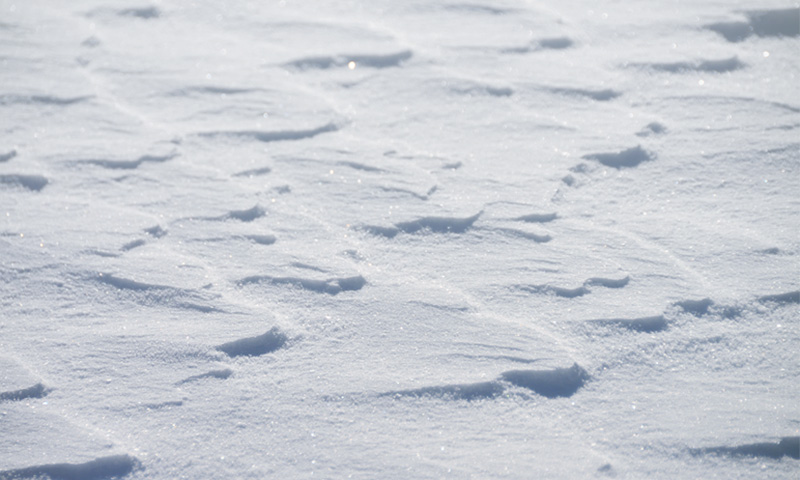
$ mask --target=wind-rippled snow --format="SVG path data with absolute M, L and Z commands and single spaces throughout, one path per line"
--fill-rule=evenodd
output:
M 0 24 L 0 478 L 311 478 L 787 478 L 798 472 L 800 243 L 800 97 L 800 9 L 788 2 L 565 2 L 390 2 L 0 1 Z

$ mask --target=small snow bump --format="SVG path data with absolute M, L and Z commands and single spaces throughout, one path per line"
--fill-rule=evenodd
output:
M 629 319 L 608 319 L 590 320 L 589 323 L 604 326 L 609 326 L 616 327 L 627 330 L 640 333 L 657 333 L 666 330 L 668 326 L 666 319 L 663 315 Z
M 267 332 L 261 335 L 243 338 L 219 345 L 216 349 L 231 357 L 244 356 L 258 356 L 273 352 L 283 347 L 288 340 L 288 336 L 275 326 Z
M 707 298 L 697 300 L 685 300 L 677 302 L 674 305 L 682 310 L 687 313 L 690 313 L 697 316 L 701 316 L 707 314 L 710 307 L 715 304 L 711 299 Z
M 650 63 L 630 64 L 630 65 L 663 72 L 676 73 L 696 72 L 717 73 L 727 73 L 745 68 L 746 64 L 741 61 L 737 56 L 727 58 L 707 60 L 701 60 L 693 62 L 684 62 Z
M 550 213 L 534 213 L 521 216 L 514 219 L 514 220 L 519 221 L 531 223 L 544 223 L 551 222 L 558 218 L 558 215 L 554 212 Z
M 583 158 L 597 161 L 606 166 L 618 169 L 635 167 L 644 162 L 652 160 L 656 157 L 654 154 L 645 150 L 640 146 L 636 146 L 628 149 L 613 153 L 600 153 L 584 155 Z
M 271 245 L 275 243 L 277 239 L 274 235 L 248 235 L 244 237 L 250 240 L 255 243 L 262 245 Z
M 240 286 L 255 284 L 269 284 L 277 286 L 282 286 L 286 285 L 317 293 L 325 293 L 331 295 L 336 295 L 344 291 L 354 291 L 359 290 L 365 286 L 367 282 L 362 275 L 343 278 L 333 278 L 324 280 L 291 276 L 283 277 L 276 277 L 264 275 L 257 275 L 255 276 L 245 277 L 238 282 Z
M 566 96 L 588 98 L 597 101 L 607 101 L 612 100 L 622 95 L 622 93 L 612 89 L 593 89 L 571 88 L 550 88 L 549 91 L 553 93 Z
M 660 135 L 666 133 L 667 131 L 666 127 L 662 124 L 658 122 L 652 122 L 647 125 L 640 131 L 636 135 L 641 137 L 645 137 L 653 135 Z
M 167 233 L 168 232 L 159 225 L 154 225 L 156 226 L 150 227 L 145 229 L 144 232 L 151 236 L 156 238 L 160 238 L 164 237 Z
M 572 367 L 549 370 L 515 370 L 503 372 L 501 378 L 511 384 L 531 390 L 538 394 L 548 398 L 569 397 L 576 393 L 590 378 L 586 371 L 576 363 Z
M 250 178 L 258 176 L 262 176 L 270 173 L 273 170 L 269 167 L 262 167 L 260 168 L 251 169 L 232 174 L 235 177 L 246 177 Z
M 156 6 L 151 6 L 147 7 L 132 8 L 122 9 L 117 12 L 119 16 L 130 17 L 144 19 L 152 19 L 157 18 L 161 16 L 161 12 Z
M 567 37 L 556 37 L 550 38 L 541 39 L 537 42 L 540 49 L 565 49 L 570 47 L 574 45 L 573 40 Z
M 264 216 L 266 212 L 261 206 L 257 205 L 245 210 L 237 210 L 231 211 L 224 217 L 237 220 L 244 222 L 251 222 L 259 218 Z

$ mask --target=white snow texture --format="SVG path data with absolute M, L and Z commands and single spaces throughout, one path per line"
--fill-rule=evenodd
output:
M 222 1 L 200 0 L 0 0 L 0 479 L 232 479 L 355 478 L 359 479 L 796 478 L 800 468 L 800 9 L 796 0 L 584 0 Z

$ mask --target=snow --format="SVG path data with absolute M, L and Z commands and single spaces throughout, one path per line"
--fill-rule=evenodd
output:
M 0 478 L 90 479 L 257 478 L 791 478 L 798 469 L 800 312 L 800 96 L 800 5 L 784 1 L 623 2 L 459 1 L 275 2 L 0 0 L 0 399 Z

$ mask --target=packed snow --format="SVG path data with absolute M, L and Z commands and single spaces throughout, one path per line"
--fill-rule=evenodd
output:
M 795 478 L 800 465 L 800 5 L 785 0 L 627 1 L 455 0 L 420 1 L 0 0 L 0 479 L 527 478 Z

